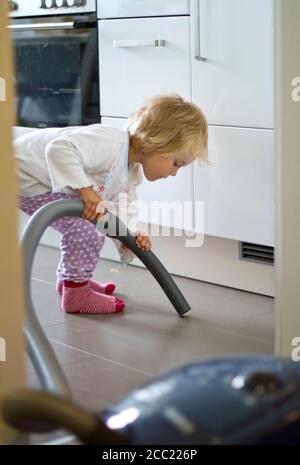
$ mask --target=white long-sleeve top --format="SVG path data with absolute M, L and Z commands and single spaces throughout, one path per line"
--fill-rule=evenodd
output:
M 141 164 L 136 163 L 128 168 L 129 132 L 113 127 L 97 124 L 86 126 L 77 126 L 62 128 L 49 128 L 36 130 L 19 137 L 14 143 L 14 151 L 19 182 L 19 191 L 21 195 L 29 197 L 42 194 L 48 191 L 70 193 L 74 193 L 74 190 L 90 186 L 105 200 L 117 205 L 121 194 L 127 194 L 128 210 L 128 219 L 133 225 L 133 218 L 139 213 L 132 203 L 137 199 L 136 188 L 143 180 Z M 129 258 L 125 260 L 118 246 L 122 261 L 130 262 Z

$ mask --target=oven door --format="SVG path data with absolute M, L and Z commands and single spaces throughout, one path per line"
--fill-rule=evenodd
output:
M 13 40 L 15 48 L 15 68 L 17 116 L 17 122 L 18 126 L 37 127 L 49 127 L 75 125 L 86 125 L 100 122 L 99 97 L 97 21 L 93 15 L 81 15 L 79 16 L 54 16 L 43 18 L 31 18 L 14 20 L 10 26 L 13 33 Z

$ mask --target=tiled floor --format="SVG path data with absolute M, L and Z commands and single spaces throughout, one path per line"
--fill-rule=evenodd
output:
M 104 260 L 99 264 L 95 278 L 103 281 L 114 280 L 117 284 L 117 294 L 126 300 L 127 305 L 125 313 L 114 315 L 64 315 L 60 309 L 59 298 L 55 291 L 55 271 L 60 252 L 56 249 L 40 246 L 35 259 L 32 281 L 33 299 L 42 325 L 58 357 L 72 389 L 75 399 L 85 406 L 99 411 L 109 404 L 114 402 L 131 389 L 147 381 L 157 374 L 190 362 L 220 356 L 231 353 L 249 353 L 257 352 L 272 353 L 274 337 L 274 302 L 272 298 L 257 295 L 187 279 L 175 277 L 176 281 L 192 308 L 181 320 L 150 273 L 146 270 L 130 266 L 125 267 L 117 263 Z M 30 384 L 36 386 L 38 382 L 30 364 L 28 370 Z
M 49 247 L 40 246 L 37 252 L 33 269 L 32 286 L 33 299 L 39 318 L 61 364 L 72 390 L 74 399 L 87 408 L 100 411 L 135 387 L 144 383 L 160 373 L 190 362 L 236 353 L 272 353 L 274 340 L 274 302 L 272 298 L 244 292 L 178 277 L 174 279 L 193 309 L 182 318 L 179 317 L 149 271 L 131 266 L 124 267 L 118 263 L 102 260 L 99 264 L 94 278 L 103 281 L 115 281 L 117 285 L 117 294 L 126 300 L 126 309 L 124 313 L 115 315 L 66 315 L 60 310 L 59 298 L 55 291 L 55 271 L 59 256 L 59 251 Z M 59 432 L 51 435 L 39 435 L 30 440 L 34 443 L 61 440 L 65 433 Z M 32 365 L 28 362 L 28 382 L 32 386 L 36 388 L 39 384 Z

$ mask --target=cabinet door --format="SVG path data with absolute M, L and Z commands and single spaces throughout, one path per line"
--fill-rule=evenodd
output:
M 190 84 L 190 40 L 189 17 L 164 17 L 160 18 L 152 18 L 109 20 L 99 21 L 99 49 L 101 116 L 127 117 L 147 97 L 166 92 L 177 92 L 187 99 L 191 99 Z
M 204 201 L 205 209 L 205 233 L 214 236 L 272 246 L 274 245 L 275 213 L 274 142 L 274 131 L 236 128 L 209 127 L 209 157 L 212 167 L 195 165 L 195 200 Z
M 136 17 L 174 15 L 178 15 L 189 14 L 189 0 L 157 0 L 153 1 L 145 0 L 117 0 L 109 1 L 97 0 L 97 13 L 99 18 L 105 18 Z
M 142 184 L 138 187 L 138 198 L 141 202 L 139 210 L 139 217 L 142 222 L 167 227 L 171 227 L 189 232 L 193 230 L 194 207 L 193 198 L 193 164 L 179 170 L 176 177 L 170 177 L 166 179 L 150 182 L 145 179 Z M 116 118 L 102 118 L 100 123 L 118 127 L 123 130 L 126 119 Z
M 140 207 L 140 220 L 145 223 L 178 229 L 180 231 L 184 230 L 187 232 L 193 231 L 194 227 L 193 219 L 194 215 L 193 190 L 193 167 L 190 165 L 180 169 L 175 177 L 171 176 L 163 180 L 158 180 L 151 183 L 145 179 L 138 189 L 138 198 L 145 204 Z
M 203 109 L 208 119 L 209 124 L 230 126 L 268 128 L 274 128 L 273 111 L 274 72 L 273 67 L 273 0 L 191 0 L 192 72 L 192 100 Z

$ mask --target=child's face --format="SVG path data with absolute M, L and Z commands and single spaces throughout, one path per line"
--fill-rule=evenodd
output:
M 144 174 L 147 180 L 153 181 L 170 176 L 176 176 L 177 173 L 180 167 L 185 166 L 192 162 L 192 157 L 188 157 L 183 151 L 178 151 L 166 154 L 157 151 L 153 151 L 146 154 L 142 163 Z

